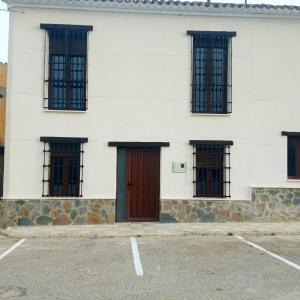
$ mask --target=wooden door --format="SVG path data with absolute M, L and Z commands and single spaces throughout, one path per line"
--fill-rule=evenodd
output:
M 159 218 L 159 207 L 160 185 L 160 148 L 133 148 L 131 149 L 127 149 L 126 154 L 126 221 L 157 221 Z

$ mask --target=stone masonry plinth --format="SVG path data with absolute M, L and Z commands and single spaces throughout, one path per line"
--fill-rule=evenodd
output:
M 190 222 L 194 223 L 203 222 L 279 222 L 300 221 L 300 189 L 282 188 L 253 188 L 252 191 L 251 201 L 218 200 L 161 200 L 161 212 L 160 221 L 163 223 L 173 223 L 177 222 L 186 223 Z
M 228 199 L 220 200 L 195 199 L 191 200 L 161 200 L 160 223 L 181 223 L 228 222 L 291 222 L 296 221 L 300 222 L 300 189 L 284 188 L 252 188 L 251 201 L 237 201 Z M 26 226 L 37 225 L 67 225 L 72 224 L 76 225 L 95 224 L 111 224 L 115 222 L 116 201 L 113 199 L 41 199 L 37 200 L 2 200 L 0 203 L 0 227 Z
M 75 224 L 79 225 L 90 224 L 110 224 L 115 222 L 115 199 L 40 199 L 38 200 L 3 200 L 5 227 L 16 226 L 45 225 L 64 225 Z

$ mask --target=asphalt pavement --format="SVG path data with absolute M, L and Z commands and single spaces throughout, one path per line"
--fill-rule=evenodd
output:
M 0 239 L 0 299 L 152 299 L 252 299 L 272 299 L 300 300 L 300 236 L 293 235 L 271 236 L 243 236 L 243 241 L 235 236 L 192 236 L 117 238 L 33 238 L 24 240 L 4 238 Z M 253 247 L 245 242 L 249 242 L 263 249 Z

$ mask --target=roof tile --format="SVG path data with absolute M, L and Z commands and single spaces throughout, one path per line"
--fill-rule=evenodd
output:
M 265 13 L 273 13 L 277 14 L 284 13 L 294 13 L 299 14 L 300 10 L 300 6 L 290 5 L 257 4 L 231 3 L 208 2 L 204 1 L 190 1 L 168 0 L 50 0 L 1 0 L 11 5 L 16 4 L 29 5 L 36 5 L 38 4 L 48 6 L 54 5 L 80 6 L 86 6 L 91 8 L 102 7 L 111 7 L 115 6 L 120 7 L 124 6 L 124 8 L 128 7 L 132 8 L 136 7 L 140 9 L 147 8 L 163 10 L 187 10 L 190 12 L 194 10 L 199 11 L 203 10 L 212 12 L 220 10 L 231 12 L 242 12 L 247 13 L 256 12 L 257 10 L 261 10 Z

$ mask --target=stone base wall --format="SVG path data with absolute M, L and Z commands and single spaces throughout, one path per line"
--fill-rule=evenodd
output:
M 251 201 L 216 200 L 161 200 L 161 212 L 160 221 L 163 223 L 170 223 L 179 222 L 183 223 L 216 222 L 279 222 L 300 221 L 300 189 L 276 188 L 253 188 Z
M 111 224 L 115 222 L 115 200 L 111 199 L 70 199 L 66 200 L 54 199 L 42 199 L 38 200 L 3 200 L 4 208 L 5 212 L 4 217 L 3 227 L 41 225 L 65 225 L 74 224 L 78 225 L 89 224 Z
M 217 222 L 279 222 L 300 221 L 300 189 L 278 188 L 252 188 L 252 201 L 214 200 L 161 200 L 161 206 L 160 223 L 173 223 L 177 222 L 186 223 Z M 47 225 L 92 224 L 111 224 L 115 222 L 115 199 L 41 199 L 39 200 L 0 200 L 0 228 L 15 226 Z

